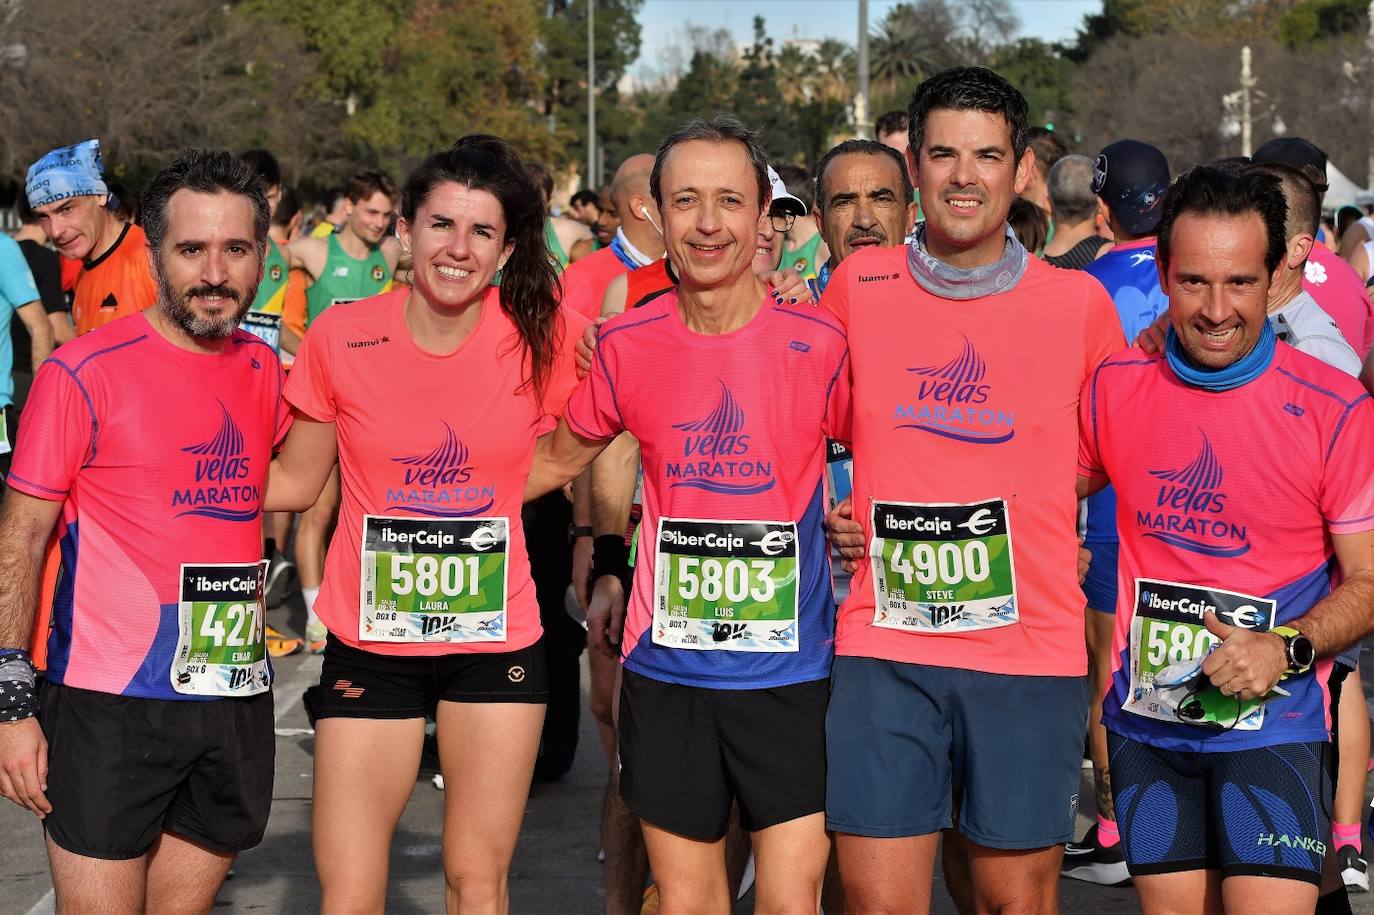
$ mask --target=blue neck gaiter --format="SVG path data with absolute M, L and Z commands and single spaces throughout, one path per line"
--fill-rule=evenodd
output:
M 1214 370 L 1200 368 L 1188 360 L 1174 328 L 1170 326 L 1167 331 L 1165 353 L 1169 366 L 1179 379 L 1190 386 L 1211 391 L 1225 391 L 1240 387 L 1258 378 L 1272 363 L 1277 339 L 1271 325 L 1266 319 L 1259 340 L 1250 352 L 1232 365 Z

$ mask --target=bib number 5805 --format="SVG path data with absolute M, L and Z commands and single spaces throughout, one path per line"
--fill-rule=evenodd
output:
M 771 560 L 755 559 L 750 560 L 736 559 L 724 560 L 710 557 L 678 556 L 677 578 L 679 585 L 679 596 L 687 601 L 699 597 L 711 603 L 722 599 L 737 604 L 747 599 L 763 604 L 773 599 L 776 589 L 772 574 L 776 564 Z
M 473 596 L 478 595 L 479 571 L 479 557 L 475 555 L 461 556 L 450 555 L 441 557 L 430 554 L 396 554 L 392 557 L 391 574 L 391 590 L 394 595 L 406 595 L 413 592 L 422 597 L 431 597 L 441 593 L 444 597 Z
M 982 582 L 990 576 L 989 554 L 985 542 L 973 540 L 965 543 L 962 548 L 957 543 L 949 542 L 934 544 L 924 541 L 915 543 L 907 556 L 903 555 L 906 542 L 896 541 L 890 562 L 891 570 L 902 576 L 905 583 L 910 584 L 914 579 L 922 585 L 932 585 L 938 582 Z

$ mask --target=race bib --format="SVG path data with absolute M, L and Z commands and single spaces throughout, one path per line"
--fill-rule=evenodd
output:
M 794 652 L 798 650 L 798 548 L 796 524 L 758 521 L 720 521 L 660 518 L 658 529 L 654 599 L 653 643 L 668 647 L 701 650 L 726 650 L 760 652 Z
M 172 687 L 180 694 L 216 697 L 247 697 L 267 691 L 272 680 L 264 644 L 263 585 L 267 561 L 247 564 L 184 564 L 180 565 L 179 636 L 170 671 Z
M 827 490 L 829 502 L 829 510 L 833 511 L 837 504 L 850 496 L 852 491 L 853 454 L 845 445 L 837 441 L 827 440 Z
M 969 505 L 873 502 L 870 552 L 875 594 L 874 626 L 923 633 L 944 633 L 996 628 L 1019 622 L 1010 528 L 1005 500 L 997 499 Z
M 282 320 L 282 314 L 270 314 L 250 311 L 244 315 L 241 325 L 242 329 L 260 338 L 279 353 L 280 347 Z
M 1267 632 L 1274 623 L 1277 602 L 1236 592 L 1137 578 L 1130 641 L 1130 691 L 1122 709 L 1155 720 L 1242 730 L 1259 730 L 1263 723 L 1265 697 L 1242 701 L 1221 693 L 1201 672 L 1201 663 L 1220 640 L 1205 628 L 1202 615 L 1210 610 L 1228 625 Z
M 362 641 L 397 642 L 502 642 L 506 640 L 508 518 L 421 518 L 365 515 L 363 520 L 359 636 Z

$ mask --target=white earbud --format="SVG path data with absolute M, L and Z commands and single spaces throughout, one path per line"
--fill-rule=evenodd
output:
M 662 234 L 662 229 L 654 220 L 645 206 L 641 204 L 640 211 L 655 229 L 657 231 Z

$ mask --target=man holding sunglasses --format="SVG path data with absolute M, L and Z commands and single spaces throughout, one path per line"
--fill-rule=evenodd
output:
M 1312 911 L 1331 828 L 1326 661 L 1374 628 L 1374 458 L 1368 450 L 1374 419 L 1369 396 L 1352 377 L 1282 342 L 1266 317 L 1270 286 L 1283 278 L 1287 253 L 1283 186 L 1275 175 L 1200 167 L 1179 178 L 1165 195 L 1156 256 L 1170 321 L 1163 354 L 1129 350 L 1107 359 L 1091 376 L 1080 400 L 1079 495 L 1088 495 L 1110 480 L 1117 493 L 1121 584 L 1113 649 L 1113 677 L 1104 705 L 1116 810 L 1128 867 L 1147 911 Z M 1343 580 L 1332 590 L 1330 568 L 1338 563 Z

